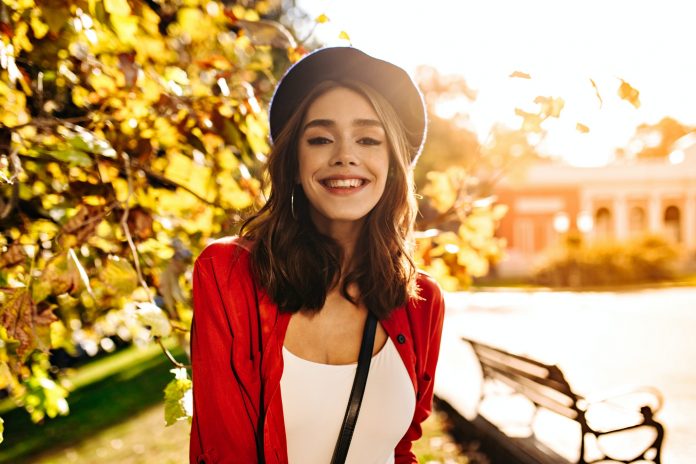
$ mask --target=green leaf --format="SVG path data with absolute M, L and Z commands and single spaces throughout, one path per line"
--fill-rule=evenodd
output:
M 72 166 L 76 166 L 87 167 L 92 165 L 92 158 L 86 153 L 80 150 L 72 148 L 66 148 L 68 149 L 48 152 L 51 156 L 59 160 L 67 163 Z
M 180 420 L 191 420 L 192 414 L 192 382 L 188 377 L 185 368 L 171 369 L 171 372 L 175 374 L 175 378 L 167 385 L 164 391 L 165 395 L 165 417 L 166 425 L 169 426 Z
M 68 141 L 73 148 L 80 151 L 87 152 L 91 151 L 92 149 L 88 143 L 82 138 L 78 136 L 77 136 L 70 138 Z

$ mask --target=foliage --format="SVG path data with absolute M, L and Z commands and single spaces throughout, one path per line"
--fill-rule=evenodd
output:
M 570 234 L 560 246 L 548 252 L 534 273 L 534 280 L 539 284 L 553 286 L 597 286 L 655 282 L 673 277 L 673 267 L 679 255 L 677 248 L 660 236 L 645 235 L 626 242 L 604 242 L 586 243 L 580 235 Z
M 645 123 L 638 126 L 633 136 L 629 142 L 628 150 L 630 155 L 640 158 L 665 158 L 669 156 L 674 147 L 675 142 L 682 137 L 689 133 L 696 133 L 696 127 L 691 127 L 686 125 L 671 117 L 665 117 L 655 124 L 651 124 Z
M 188 376 L 185 368 L 177 368 L 170 371 L 175 374 L 175 378 L 167 385 L 164 391 L 165 395 L 164 407 L 165 409 L 165 419 L 166 425 L 171 425 L 179 420 L 191 418 L 193 401 L 192 396 L 192 383 Z
M 505 245 L 504 240 L 496 237 L 495 233 L 500 220 L 507 211 L 507 207 L 503 205 L 491 206 L 490 199 L 479 199 L 471 190 L 472 178 L 463 168 L 451 167 L 443 172 L 433 171 L 427 174 L 428 182 L 423 191 L 435 211 L 435 215 L 428 220 L 423 220 L 419 223 L 423 231 L 418 234 L 416 261 L 419 266 L 429 272 L 438 280 L 445 290 L 456 291 L 469 286 L 472 278 L 487 275 L 490 264 L 500 260 Z M 437 226 L 441 229 L 430 229 Z
M 178 2 L 76 1 L 58 2 L 4 1 L 1 6 L 0 137 L 2 179 L 0 201 L 1 286 L 0 387 L 9 389 L 14 400 L 31 410 L 33 420 L 66 412 L 65 393 L 47 371 L 45 353 L 39 363 L 34 354 L 61 347 L 95 354 L 113 335 L 142 344 L 173 334 L 183 345 L 192 314 L 187 300 L 191 257 L 212 237 L 234 232 L 241 213 L 261 200 L 260 177 L 267 146 L 265 102 L 280 70 L 302 52 L 281 25 L 261 19 L 265 4 L 247 8 L 208 1 L 189 0 Z

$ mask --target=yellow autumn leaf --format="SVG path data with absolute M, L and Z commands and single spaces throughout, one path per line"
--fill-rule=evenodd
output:
M 131 13 L 131 9 L 129 5 L 127 0 L 104 0 L 104 8 L 109 14 L 121 16 L 126 16 Z
M 14 33 L 12 37 L 12 44 L 14 47 L 14 52 L 15 56 L 19 56 L 20 52 L 25 51 L 30 53 L 33 49 L 33 45 L 29 39 L 27 35 L 29 28 L 28 23 L 24 22 L 19 22 L 14 29 Z
M 528 73 L 520 71 L 513 71 L 509 76 L 510 78 L 514 78 L 531 79 L 531 77 Z
M 117 88 L 115 80 L 109 76 L 103 73 L 98 74 L 91 74 L 88 79 L 88 82 L 100 96 L 105 97 L 109 96 L 115 92 Z
M 240 210 L 249 207 L 253 202 L 253 198 L 248 192 L 241 189 L 236 181 L 230 177 L 223 181 L 220 187 L 220 191 L 221 199 L 224 205 L 234 209 Z
M 0 124 L 6 127 L 12 127 L 25 124 L 30 121 L 29 115 L 26 110 L 26 95 L 20 91 L 10 88 L 0 81 Z
M 178 22 L 184 32 L 194 41 L 202 41 L 208 38 L 214 25 L 204 14 L 199 8 L 181 8 L 178 12 Z
M 157 136 L 157 142 L 163 147 L 173 147 L 177 145 L 179 141 L 179 131 L 175 127 L 171 125 L 167 119 L 163 118 L 157 118 L 155 121 L 154 126 Z
M 48 25 L 43 22 L 36 14 L 32 14 L 31 21 L 31 25 L 34 35 L 37 39 L 41 39 L 45 36 L 49 29 Z
M 72 88 L 72 99 L 74 104 L 78 107 L 85 107 L 89 105 L 89 91 L 83 87 L 78 85 Z
M 589 127 L 584 124 L 578 122 L 577 124 L 576 122 L 576 130 L 581 133 L 589 133 L 590 130 Z
M 321 24 L 325 23 L 329 21 L 329 19 L 324 13 L 321 14 L 315 18 L 315 22 L 319 24 Z
M 351 40 L 349 36 L 346 31 L 341 31 L 338 36 L 339 39 L 345 40 L 349 42 L 351 42 Z
M 452 292 L 459 290 L 459 282 L 457 278 L 451 275 L 449 267 L 442 258 L 436 258 L 431 261 L 430 266 L 427 266 L 425 270 L 442 286 L 443 290 Z
M 111 22 L 120 40 L 127 44 L 137 44 L 137 39 L 136 35 L 138 31 L 138 18 L 130 15 L 126 16 L 115 15 L 111 17 Z

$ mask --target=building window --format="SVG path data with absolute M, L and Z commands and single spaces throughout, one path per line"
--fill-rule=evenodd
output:
M 646 216 L 645 211 L 642 207 L 636 206 L 630 209 L 629 216 L 629 230 L 631 235 L 637 235 L 641 234 L 645 231 L 646 227 Z
M 608 238 L 612 236 L 612 215 L 608 208 L 602 207 L 596 210 L 594 224 L 595 222 L 595 233 L 598 238 Z
M 681 216 L 679 208 L 673 205 L 666 207 L 664 214 L 664 226 L 667 237 L 672 240 L 676 242 L 681 242 Z

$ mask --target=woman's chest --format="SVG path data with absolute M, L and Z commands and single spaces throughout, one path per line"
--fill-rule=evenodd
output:
M 349 364 L 357 362 L 364 327 L 367 314 L 367 309 L 363 306 L 356 306 L 345 299 L 330 295 L 327 299 L 325 306 L 319 312 L 300 312 L 293 314 L 290 318 L 283 342 L 284 347 L 295 355 L 306 360 L 324 364 L 337 365 Z M 373 347 L 373 354 L 379 352 L 386 342 L 388 336 L 382 325 L 378 324 Z

